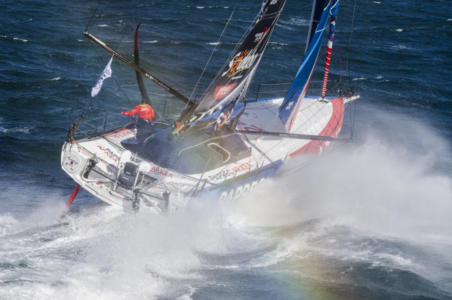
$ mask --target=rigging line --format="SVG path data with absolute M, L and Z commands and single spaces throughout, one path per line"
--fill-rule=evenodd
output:
M 362 58 L 364 50 L 364 41 L 366 29 L 367 21 L 368 14 L 369 0 L 367 0 L 365 16 L 364 21 L 363 32 L 362 41 L 360 58 L 358 72 L 358 79 L 360 78 L 361 69 L 362 65 Z M 356 105 L 358 104 L 355 104 L 353 108 L 353 116 L 351 130 L 351 137 L 353 140 L 354 130 L 354 125 L 356 117 Z M 360 88 L 360 84 L 358 80 L 358 90 Z
M 118 82 L 113 74 L 112 74 L 111 78 L 114 80 L 120 90 L 123 94 L 126 99 L 127 99 L 132 109 L 134 107 L 131 101 Z M 96 48 L 93 47 L 94 50 L 102 62 L 102 57 L 99 53 Z M 93 98 L 89 101 L 91 102 L 94 97 L 91 97 Z M 92 46 L 92 43 L 89 44 Z
M 354 25 L 355 16 L 356 8 L 356 1 L 358 0 L 355 0 L 355 3 L 353 9 L 352 22 L 350 28 L 350 32 L 349 41 L 347 58 L 346 63 L 346 70 L 348 70 L 349 74 L 348 78 L 349 80 L 349 87 L 351 84 L 351 76 L 349 62 L 350 55 L 351 51 L 351 47 L 352 37 Z
M 124 31 L 119 42 L 117 44 L 115 51 L 118 52 L 119 47 L 123 40 L 126 33 L 126 29 L 128 25 L 125 21 L 124 26 Z M 131 18 L 131 23 L 134 20 L 136 16 L 137 10 L 141 3 L 141 0 L 139 0 L 139 2 L 137 6 L 136 5 L 135 10 Z
M 234 8 L 223 30 L 212 52 L 201 74 L 189 98 L 191 101 L 193 96 L 197 88 L 199 83 L 203 76 L 216 50 L 218 45 L 219 45 L 221 40 L 223 36 L 225 31 L 229 24 L 236 9 L 239 0 L 237 0 Z M 186 108 L 188 105 L 188 103 L 186 103 Z
M 358 73 L 358 79 L 360 78 L 361 69 L 362 65 L 362 59 L 364 47 L 364 41 L 366 29 L 367 22 L 368 10 L 369 0 L 367 0 L 366 10 L 365 14 L 363 30 L 362 39 L 361 51 L 359 64 Z M 358 80 L 358 87 L 359 89 L 359 81 L 361 80 Z
M 92 23 L 96 13 L 98 9 L 99 8 L 102 1 L 99 1 L 99 2 L 96 8 L 86 26 L 85 31 L 89 30 L 87 29 L 94 23 Z
M 260 16 L 260 11 L 255 17 L 243 34 L 238 43 L 236 43 L 236 45 L 234 49 L 220 70 L 222 70 L 228 63 L 238 48 L 245 37 L 249 32 L 252 27 L 256 22 L 257 21 L 259 16 Z M 235 10 L 237 6 L 239 1 L 237 1 L 235 6 L 234 9 Z M 207 89 L 208 90 L 211 86 L 210 84 Z M 246 3 L 246 0 L 245 1 L 244 3 Z M 187 104 L 186 107 L 184 108 L 187 108 Z M 212 81 L 211 85 L 213 83 Z M 182 120 L 185 121 L 185 120 L 186 119 Z M 247 17 L 249 14 L 248 12 L 248 14 Z
M 236 51 L 239 47 L 241 43 L 246 36 L 249 32 L 252 27 L 257 21 L 260 15 L 260 12 L 259 12 L 254 19 L 250 24 L 247 29 L 244 33 L 234 49 L 231 53 L 231 54 L 223 65 L 220 70 L 222 70 L 228 63 Z M 189 116 L 193 113 L 196 108 L 196 105 L 194 105 L 186 116 L 181 122 L 182 123 L 186 122 L 188 120 L 187 116 Z M 208 91 L 209 89 L 213 83 L 214 82 L 212 82 L 207 89 Z M 188 106 L 184 107 L 187 108 L 187 107 Z
M 106 10 L 110 7 L 111 3 L 111 0 L 110 2 L 103 11 L 99 14 L 100 16 L 104 14 Z M 94 24 L 95 20 L 94 18 L 93 22 L 88 26 L 92 26 Z
M 325 107 L 322 107 L 318 112 L 314 114 L 305 122 L 300 124 L 293 132 L 294 132 L 300 129 L 301 128 L 313 118 L 322 111 Z M 276 144 L 271 148 L 267 151 L 267 152 L 272 150 L 279 145 L 285 141 L 283 140 L 282 140 Z M 313 103 L 304 109 L 299 111 L 300 112 L 302 112 L 304 110 L 306 110 L 312 106 L 316 104 L 316 102 L 313 102 Z M 266 125 L 261 129 L 263 129 L 270 124 L 274 122 L 275 121 L 273 121 L 275 117 L 273 117 L 271 121 Z M 275 116 L 279 115 L 279 113 L 278 111 L 275 115 Z M 340 116 L 342 117 L 342 116 L 344 113 Z

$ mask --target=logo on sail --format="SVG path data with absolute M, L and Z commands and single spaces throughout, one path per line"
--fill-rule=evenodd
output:
M 259 33 L 255 35 L 255 39 L 254 42 L 256 42 L 260 43 L 265 36 L 268 30 L 268 27 L 265 27 L 263 32 Z
M 214 94 L 214 98 L 215 100 L 219 100 L 221 99 L 230 93 L 238 83 L 232 83 L 234 84 L 230 84 L 223 86 L 219 86 L 215 88 Z
M 238 73 L 251 67 L 259 55 L 255 54 L 256 50 L 256 48 L 255 48 L 251 50 L 251 51 L 247 49 L 238 53 L 233 57 L 229 63 L 229 70 L 223 73 L 222 76 L 223 77 L 227 75 L 228 78 L 232 77 Z

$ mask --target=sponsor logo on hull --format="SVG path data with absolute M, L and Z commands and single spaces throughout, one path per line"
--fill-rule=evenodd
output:
M 120 158 L 117 154 L 116 154 L 109 148 L 105 148 L 99 145 L 96 147 L 98 148 L 106 154 L 106 156 L 115 162 L 118 162 Z
M 172 173 L 165 169 L 154 166 L 153 166 L 151 170 L 151 172 L 154 172 L 161 175 L 171 178 L 173 177 Z
M 253 182 L 242 185 L 235 188 L 233 188 L 227 191 L 223 191 L 220 196 L 220 202 L 228 202 L 236 200 L 244 196 L 254 189 L 254 188 L 258 183 L 262 183 L 265 179 L 266 178 L 261 178 L 263 179 L 253 181 Z

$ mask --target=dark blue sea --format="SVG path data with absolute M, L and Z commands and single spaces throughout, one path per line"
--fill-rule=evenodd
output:
M 418 1 L 414 0 L 385 1 L 341 0 L 338 18 L 330 77 L 344 89 L 352 87 L 362 97 L 348 109 L 342 134 L 348 137 L 353 132 L 354 143 L 343 146 L 297 172 L 282 172 L 240 201 L 226 205 L 214 205 L 214 199 L 204 199 L 191 211 L 168 217 L 150 217 L 144 214 L 125 214 L 101 203 L 85 191 L 81 190 L 64 222 L 57 221 L 75 185 L 60 167 L 60 152 L 70 125 L 86 108 L 85 119 L 118 114 L 140 103 L 141 99 L 133 70 L 116 60 L 112 63 L 113 77 L 106 80 L 100 94 L 92 99 L 90 92 L 111 56 L 82 35 L 88 23 L 90 32 L 132 60 L 134 27 L 140 22 L 140 51 L 143 67 L 188 97 L 196 97 L 206 88 L 258 13 L 262 0 L 101 1 L 1 0 L 0 5 L 0 299 L 307 299 L 311 300 L 414 299 L 452 299 L 452 11 L 449 0 Z M 288 0 L 257 73 L 248 99 L 256 99 L 259 84 L 291 82 L 303 57 L 311 10 L 311 0 Z M 146 82 L 147 90 L 159 113 L 179 113 L 185 104 L 150 82 Z M 324 55 L 314 75 L 314 80 L 323 78 Z

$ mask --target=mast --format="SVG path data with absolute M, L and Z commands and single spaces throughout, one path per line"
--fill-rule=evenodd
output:
M 167 91 L 172 94 L 185 103 L 190 105 L 194 105 L 195 103 L 184 96 L 156 77 L 148 73 L 147 71 L 136 64 L 130 61 L 123 56 L 107 46 L 106 44 L 87 32 L 86 30 L 82 33 L 88 38 L 92 40 L 103 48 L 134 69 L 141 74 L 148 78 Z
M 329 39 L 327 49 L 326 66 L 325 64 L 324 80 L 322 90 L 321 98 L 323 99 L 325 98 L 327 83 L 328 76 L 329 72 L 331 57 L 333 44 L 334 40 L 334 36 L 338 10 L 339 0 L 333 0 L 333 2 L 331 10 L 331 15 L 330 28 Z

